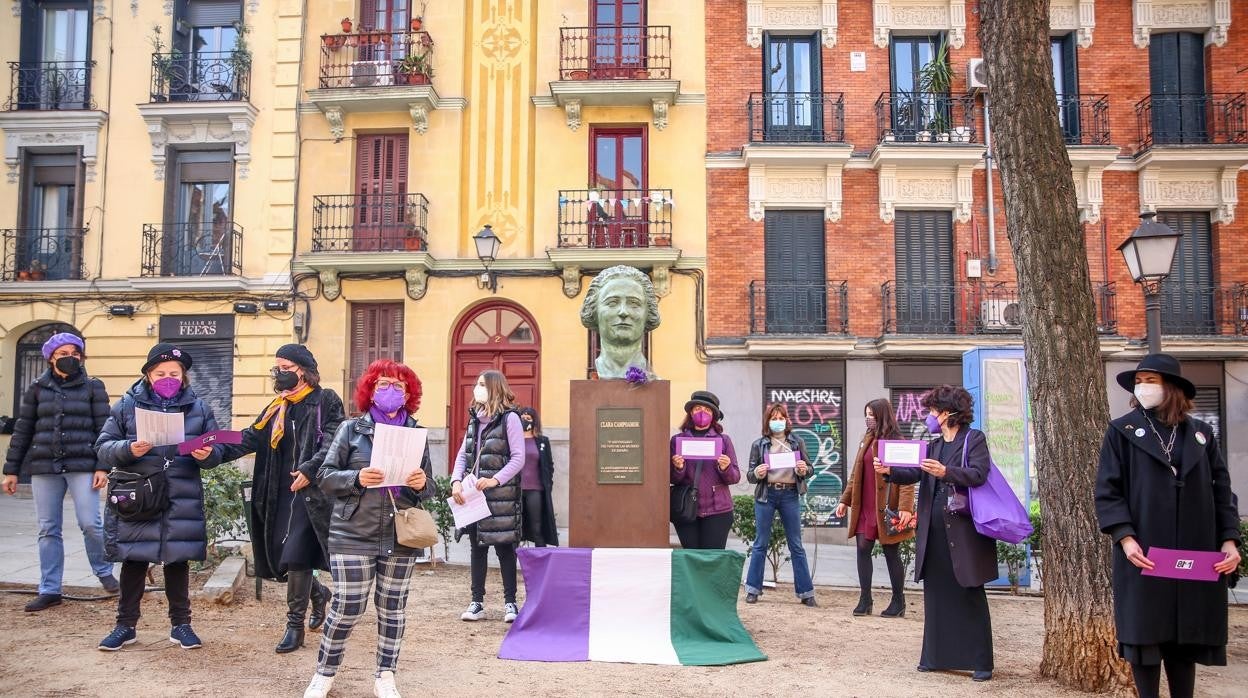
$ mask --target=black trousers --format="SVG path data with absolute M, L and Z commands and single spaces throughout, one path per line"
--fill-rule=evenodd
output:
M 478 536 L 474 533 L 471 537 L 471 592 L 473 601 L 483 603 L 485 596 L 485 580 L 488 568 L 488 550 L 493 547 L 499 561 L 503 585 L 504 603 L 515 603 L 517 590 L 517 561 L 515 544 L 478 545 Z
M 733 511 L 703 517 L 699 517 L 694 522 L 674 524 L 683 549 L 725 549 L 733 518 Z
M 117 624 L 135 628 L 140 617 L 140 606 L 144 591 L 149 563 L 137 561 L 126 561 L 122 563 L 117 618 Z M 191 619 L 191 604 L 189 592 L 189 562 L 183 562 L 164 564 L 164 586 L 169 608 L 169 615 L 172 626 L 189 624 Z
M 535 547 L 547 547 L 542 530 L 542 523 L 544 515 L 544 508 L 545 490 L 523 490 L 523 501 L 522 516 L 525 538 L 534 542 Z

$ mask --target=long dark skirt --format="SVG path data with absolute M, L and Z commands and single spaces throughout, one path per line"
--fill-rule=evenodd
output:
M 994 666 L 990 615 L 984 587 L 964 588 L 956 580 L 949 551 L 943 518 L 944 501 L 937 501 L 929 528 L 924 568 L 924 632 L 921 664 L 934 670 L 992 670 Z

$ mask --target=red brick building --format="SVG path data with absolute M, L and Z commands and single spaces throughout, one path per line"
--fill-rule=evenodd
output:
M 999 180 L 992 182 L 987 121 L 991 96 L 974 74 L 980 55 L 978 0 L 706 0 L 707 89 L 708 382 L 725 403 L 730 431 L 741 443 L 757 435 L 761 404 L 782 398 L 798 409 L 792 420 L 818 434 L 819 464 L 839 472 L 854 456 L 867 400 L 891 396 L 908 430 L 922 428 L 916 397 L 934 384 L 961 381 L 961 353 L 978 346 L 1021 346 L 1021 317 Z M 1219 428 L 1232 464 L 1248 457 L 1248 254 L 1248 214 L 1236 211 L 1248 163 L 1248 3 L 1214 0 L 1053 0 L 1051 9 L 1055 94 L 1077 186 L 1107 377 L 1133 365 L 1144 352 L 1143 299 L 1115 248 L 1137 227 L 1142 210 L 1184 233 L 1163 298 L 1163 343 L 1200 387 L 1199 412 Z M 1114 413 L 1125 411 L 1127 394 L 1113 386 L 1110 396 Z M 1233 467 L 1233 478 L 1248 481 L 1248 466 Z M 931 68 L 943 58 L 951 81 Z

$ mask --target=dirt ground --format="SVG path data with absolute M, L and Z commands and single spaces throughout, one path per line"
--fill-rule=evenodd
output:
M 487 620 L 468 624 L 457 619 L 467 601 L 468 569 L 461 566 L 441 566 L 435 571 L 419 570 L 413 580 L 398 682 L 405 695 L 486 696 L 541 694 L 545 696 L 670 695 L 709 696 L 888 696 L 987 695 L 1044 698 L 1081 695 L 1036 678 L 1041 647 L 1042 600 L 991 595 L 997 670 L 993 682 L 975 685 L 966 674 L 915 672 L 922 632 L 922 592 L 911 592 L 905 619 L 852 618 L 856 592 L 819 589 L 816 610 L 796 604 L 790 589 L 768 590 L 757 605 L 740 604 L 742 619 L 770 661 L 725 667 L 669 667 L 597 663 L 535 663 L 498 660 L 495 656 L 507 626 L 501 622 L 501 590 L 496 570 L 488 583 Z M 0 671 L 4 676 L 0 696 L 299 696 L 314 670 L 318 633 L 309 635 L 309 646 L 288 656 L 273 653 L 284 623 L 284 586 L 266 582 L 262 602 L 249 593 L 232 607 L 194 601 L 194 626 L 206 646 L 186 652 L 170 644 L 163 593 L 151 593 L 145 598 L 138 643 L 114 654 L 94 649 L 113 624 L 115 606 L 111 601 L 73 602 L 35 615 L 21 612 L 28 596 L 0 593 Z M 1198 669 L 1198 696 L 1243 696 L 1248 680 L 1248 608 L 1231 608 L 1230 666 Z M 371 696 L 375 632 L 371 619 L 358 625 L 331 696 Z M 876 599 L 877 611 L 888 601 L 881 591 Z

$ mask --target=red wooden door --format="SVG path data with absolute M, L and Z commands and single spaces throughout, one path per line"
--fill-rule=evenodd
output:
M 589 210 L 590 247 L 622 248 L 648 247 L 647 156 L 646 132 L 643 127 L 624 128 L 594 128 L 591 133 L 590 190 L 598 196 L 598 202 Z
M 406 134 L 359 135 L 357 141 L 354 242 L 354 251 L 384 251 L 404 249 L 404 239 L 409 228 L 406 212 L 408 157 L 408 142 Z
M 472 401 L 473 389 L 480 373 L 492 369 L 502 371 L 515 395 L 518 406 L 532 406 L 540 412 L 540 337 L 531 316 L 521 307 L 501 302 L 477 307 L 459 322 L 453 336 L 451 405 L 449 445 L 449 457 L 451 466 L 468 424 L 467 407 Z

